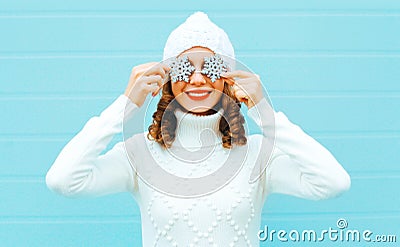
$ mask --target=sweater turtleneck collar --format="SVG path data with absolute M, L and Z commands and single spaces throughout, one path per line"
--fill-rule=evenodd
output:
M 222 108 L 217 112 L 213 114 L 209 115 L 196 115 L 191 113 L 185 112 L 178 108 L 175 111 L 175 115 L 177 119 L 177 124 L 175 142 L 174 140 L 173 146 L 181 146 L 186 148 L 195 150 L 205 146 L 213 146 L 217 144 L 221 145 L 222 141 L 222 134 L 219 129 L 219 125 L 223 112 Z

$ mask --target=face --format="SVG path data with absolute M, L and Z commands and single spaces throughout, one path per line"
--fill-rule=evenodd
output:
M 213 108 L 218 103 L 221 98 L 224 85 L 223 79 L 218 79 L 213 82 L 207 76 L 200 73 L 203 67 L 205 57 L 210 57 L 214 55 L 212 51 L 206 48 L 200 47 L 194 47 L 185 51 L 178 57 L 187 56 L 191 64 L 195 67 L 195 71 L 190 75 L 188 82 L 182 80 L 174 82 L 171 82 L 172 91 L 177 101 L 182 107 L 191 112 L 199 114 L 203 113 Z

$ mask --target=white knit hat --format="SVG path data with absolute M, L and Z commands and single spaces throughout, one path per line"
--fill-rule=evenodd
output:
M 174 58 L 184 51 L 194 46 L 200 46 L 208 48 L 220 55 L 228 57 L 230 61 L 235 59 L 234 49 L 225 31 L 212 22 L 204 12 L 196 12 L 188 17 L 185 22 L 180 25 L 174 30 L 170 34 L 164 47 L 163 60 Z M 230 68 L 235 66 L 230 62 Z

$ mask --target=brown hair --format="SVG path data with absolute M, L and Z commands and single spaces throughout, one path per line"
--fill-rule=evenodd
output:
M 152 123 L 148 128 L 148 132 L 147 136 L 149 140 L 154 140 L 162 146 L 168 148 L 171 146 L 175 138 L 175 132 L 177 124 L 177 120 L 174 111 L 177 107 L 182 108 L 182 107 L 176 100 L 172 92 L 171 81 L 164 84 L 161 98 L 158 103 L 157 108 L 152 117 L 153 119 Z M 223 95 L 216 107 L 223 108 L 224 111 L 219 124 L 219 129 L 222 134 L 222 144 L 224 148 L 232 148 L 234 144 L 239 145 L 245 145 L 247 142 L 244 126 L 245 120 L 240 111 L 241 104 L 233 94 L 229 85 L 226 83 L 224 84 Z

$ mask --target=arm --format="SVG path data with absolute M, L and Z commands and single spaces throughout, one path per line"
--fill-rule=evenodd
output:
M 266 170 L 266 190 L 270 193 L 280 193 L 292 195 L 303 198 L 316 200 L 329 198 L 337 196 L 350 188 L 351 181 L 348 174 L 329 151 L 314 139 L 308 135 L 298 126 L 289 121 L 283 112 L 275 112 L 264 97 L 258 104 L 248 110 L 248 115 L 260 126 L 264 138 L 271 140 L 275 134 L 275 143 L 273 153 Z M 272 133 L 273 126 L 270 119 L 273 111 L 275 122 L 275 133 Z
M 63 195 L 71 197 L 84 196 L 98 196 L 125 191 L 129 191 L 134 194 L 137 189 L 137 177 L 132 168 L 126 154 L 123 142 L 119 142 L 110 150 L 105 154 L 99 155 L 107 146 L 114 135 L 122 131 L 122 124 L 125 113 L 130 115 L 124 117 L 131 117 L 139 110 L 137 105 L 133 103 L 124 95 L 120 95 L 117 99 L 98 116 L 93 117 L 87 122 L 83 128 L 63 149 L 47 173 L 46 178 L 46 185 L 53 191 Z

